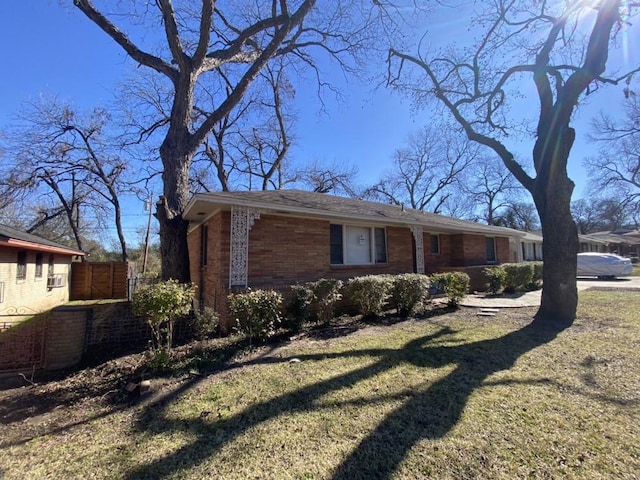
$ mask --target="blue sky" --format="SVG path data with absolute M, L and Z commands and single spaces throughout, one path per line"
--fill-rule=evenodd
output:
M 45 92 L 56 94 L 71 100 L 81 109 L 110 103 L 118 81 L 123 79 L 130 65 L 119 47 L 79 12 L 68 6 L 62 7 L 57 1 L 37 0 L 3 1 L 0 19 L 0 42 L 5 46 L 3 74 L 0 78 L 0 128 L 11 123 L 22 102 Z M 296 128 L 298 143 L 292 153 L 296 161 L 314 160 L 346 162 L 359 166 L 359 183 L 374 183 L 391 164 L 393 151 L 402 145 L 407 135 L 429 122 L 429 113 L 412 114 L 408 100 L 385 89 L 374 89 L 351 79 L 343 92 L 344 102 L 338 103 L 330 96 L 326 96 L 327 112 L 321 113 L 313 90 L 306 90 L 304 84 L 298 87 L 297 101 L 298 121 Z M 580 110 L 575 123 L 578 135 L 570 163 L 570 175 L 578 185 L 574 198 L 582 196 L 586 180 L 580 159 L 594 149 L 584 138 L 590 118 L 603 106 L 614 112 L 622 101 L 621 88 L 607 88 Z M 136 202 L 128 208 L 127 233 L 132 236 L 136 227 L 145 224 L 146 216 L 141 202 Z M 630 62 L 640 63 L 640 36 L 635 28 L 634 37 L 628 39 Z M 442 24 L 431 29 L 436 33 L 448 30 Z

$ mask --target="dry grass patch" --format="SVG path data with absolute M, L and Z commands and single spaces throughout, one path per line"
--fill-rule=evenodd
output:
M 231 369 L 207 376 L 183 377 L 149 401 L 112 410 L 106 415 L 23 442 L 6 443 L 0 452 L 0 469 L 6 478 L 181 478 L 259 479 L 482 478 L 633 478 L 640 469 L 640 451 L 635 436 L 640 417 L 640 317 L 640 292 L 581 292 L 579 317 L 574 326 L 561 332 L 529 325 L 534 309 L 504 310 L 494 319 L 480 319 L 469 309 L 427 319 L 414 319 L 390 325 L 366 327 L 342 337 L 302 338 L 237 359 Z M 0 434 L 9 426 L 0 423 Z

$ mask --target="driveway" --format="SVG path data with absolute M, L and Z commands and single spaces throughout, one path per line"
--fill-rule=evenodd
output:
M 470 294 L 463 299 L 460 304 L 461 306 L 478 308 L 506 308 L 529 307 L 536 307 L 540 305 L 541 293 L 541 289 L 537 291 L 507 294 L 496 297 L 488 296 L 484 294 Z M 629 290 L 640 291 L 640 276 L 634 276 L 632 277 L 623 277 L 612 279 L 599 279 L 595 277 L 581 277 L 577 279 L 577 285 L 578 291 L 586 290 L 592 288 L 600 290 L 604 289 L 609 290 Z

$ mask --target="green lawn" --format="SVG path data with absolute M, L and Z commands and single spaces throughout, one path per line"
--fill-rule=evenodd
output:
M 637 437 L 640 414 L 640 292 L 605 292 L 587 291 L 580 294 L 579 319 L 565 331 L 533 327 L 529 322 L 534 309 L 503 310 L 494 318 L 477 317 L 472 309 L 407 321 L 320 332 L 236 358 L 231 368 L 209 375 L 192 375 L 170 380 L 154 380 L 152 397 L 137 404 L 112 406 L 108 391 L 101 398 L 75 399 L 55 426 L 46 423 L 49 411 L 27 421 L 0 414 L 0 478 L 350 479 L 479 478 L 507 479 L 522 478 L 594 479 L 634 478 L 640 470 L 640 444 Z M 33 439 L 20 439 L 19 428 L 42 428 Z

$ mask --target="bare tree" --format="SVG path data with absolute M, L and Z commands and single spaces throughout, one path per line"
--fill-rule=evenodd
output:
M 580 234 L 585 234 L 606 230 L 609 231 L 616 230 L 625 226 L 629 226 L 635 223 L 633 212 L 624 195 L 616 197 L 610 196 L 606 198 L 598 197 L 584 198 L 572 202 L 572 214 L 578 228 Z
M 592 140 L 600 145 L 598 155 L 585 158 L 584 165 L 589 175 L 591 189 L 623 199 L 627 208 L 636 212 L 640 211 L 640 99 L 635 91 L 629 88 L 625 90 L 626 98 L 623 105 L 623 119 L 616 120 L 608 114 L 603 113 L 593 121 L 592 131 L 590 136 Z
M 577 230 L 571 216 L 570 205 L 574 184 L 567 175 L 567 162 L 576 135 L 570 123 L 581 97 L 603 83 L 617 83 L 629 74 L 614 78 L 605 77 L 610 45 L 617 31 L 625 26 L 620 15 L 630 16 L 637 3 L 618 0 L 604 0 L 597 2 L 552 2 L 497 0 L 476 5 L 479 13 L 473 20 L 475 27 L 484 30 L 477 38 L 459 46 L 451 45 L 439 53 L 426 51 L 426 46 L 413 55 L 393 48 L 389 50 L 389 84 L 411 93 L 419 100 L 429 97 L 436 97 L 463 128 L 469 139 L 491 148 L 532 196 L 540 217 L 544 239 L 544 285 L 540 307 L 536 315 L 538 321 L 572 322 L 576 315 L 577 303 L 576 273 L 578 245 Z M 510 113 L 526 93 L 522 82 L 529 77 L 535 89 L 538 109 L 532 155 L 533 177 L 518 163 L 505 141 L 507 133 L 517 133 L 513 126 L 522 126 L 522 118 L 515 122 Z
M 409 135 L 406 146 L 394 151 L 394 168 L 384 175 L 383 179 L 365 191 L 367 197 L 399 205 L 403 204 L 418 210 L 440 213 L 448 198 L 459 191 L 458 181 L 463 171 L 472 165 L 479 155 L 479 149 L 465 138 L 458 130 L 445 125 L 431 124 L 420 131 Z
M 331 193 L 355 198 L 361 195 L 360 190 L 354 180 L 357 176 L 358 172 L 358 168 L 345 162 L 334 161 L 329 163 L 316 159 L 305 165 L 296 173 L 293 183 L 299 185 L 301 188 L 319 193 Z
M 122 2 L 99 8 L 90 0 L 74 0 L 74 5 L 119 45 L 134 61 L 166 78 L 171 85 L 170 114 L 163 126 L 165 130 L 159 152 L 162 163 L 163 194 L 156 214 L 159 219 L 163 278 L 171 277 L 184 281 L 189 279 L 189 265 L 186 235 L 188 226 L 181 215 L 189 199 L 189 184 L 193 158 L 213 131 L 241 101 L 254 81 L 272 59 L 285 55 L 294 57 L 320 75 L 309 52 L 314 47 L 335 58 L 346 68 L 345 56 L 362 47 L 364 37 L 375 38 L 375 32 L 364 27 L 355 27 L 347 15 L 348 10 L 341 1 L 324 2 L 318 6 L 316 0 L 283 0 L 219 3 L 214 0 L 187 2 L 177 12 L 171 0 L 160 0 L 146 5 L 144 11 L 124 10 L 126 3 Z M 163 46 L 160 50 L 155 46 L 144 47 L 142 40 L 134 40 L 132 24 L 139 28 L 143 25 L 163 25 Z M 204 89 L 209 94 L 200 96 Z
M 461 184 L 462 191 L 472 199 L 477 207 L 481 206 L 481 216 L 488 225 L 496 225 L 496 220 L 501 217 L 500 212 L 508 209 L 516 203 L 521 195 L 523 188 L 502 162 L 497 162 L 490 158 L 484 156 L 477 159 L 465 175 L 465 179 Z
M 494 220 L 495 225 L 511 228 L 523 231 L 536 231 L 540 229 L 540 224 L 535 205 L 529 202 L 520 201 L 509 204 Z
M 95 223 L 101 217 L 111 216 L 119 240 L 123 262 L 127 260 L 127 247 L 122 224 L 122 209 L 119 198 L 128 188 L 124 181 L 126 162 L 118 155 L 118 149 L 108 135 L 110 116 L 104 109 L 96 109 L 89 114 L 78 114 L 71 105 L 56 98 L 42 98 L 37 102 L 29 103 L 21 114 L 21 122 L 12 129 L 10 147 L 12 154 L 18 161 L 4 168 L 3 183 L 15 192 L 22 192 L 22 196 L 35 192 L 47 191 L 53 200 L 48 207 L 39 206 L 38 217 L 28 230 L 34 232 L 55 219 L 65 216 L 79 250 L 83 248 L 83 215 L 90 211 Z

